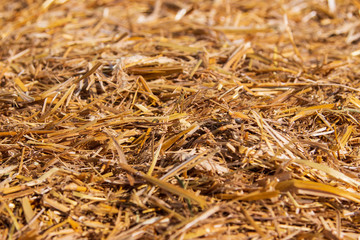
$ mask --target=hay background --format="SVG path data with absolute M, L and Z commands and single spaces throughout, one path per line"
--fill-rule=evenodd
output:
M 27 0 L 23 1 L 2 1 L 0 5 L 0 164 L 0 239 L 356 239 L 360 237 L 359 187 L 360 37 L 360 1 L 296 1 L 235 1 L 227 0 L 205 1 L 145 1 Z

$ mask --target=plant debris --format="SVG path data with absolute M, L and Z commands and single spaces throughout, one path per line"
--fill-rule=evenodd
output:
M 81 1 L 67 0 L 2 1 L 0 8 L 1 19 L 0 83 L 0 239 L 300 239 L 360 239 L 360 164 L 360 96 L 360 0 L 337 1 L 333 0 L 236 1 L 230 0 L 203 1 L 137 0 L 132 1 L 98 0 Z

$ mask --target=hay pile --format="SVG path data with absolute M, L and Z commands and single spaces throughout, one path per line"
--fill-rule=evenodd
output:
M 359 153 L 360 81 L 360 1 L 303 1 L 159 0 L 134 1 L 96 0 L 1 1 L 0 57 L 0 239 L 322 239 L 358 239 L 360 235 Z

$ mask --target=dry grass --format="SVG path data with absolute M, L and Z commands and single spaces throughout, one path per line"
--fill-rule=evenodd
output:
M 359 123 L 360 111 L 360 1 L 309 1 L 234 1 L 230 0 L 200 1 L 141 0 L 133 1 L 99 0 L 39 0 L 8 1 L 2 0 L 0 6 L 0 42 L 0 239 L 306 239 L 360 239 Z

